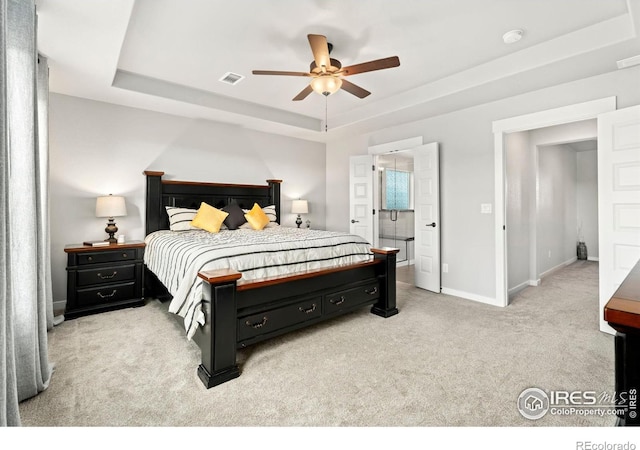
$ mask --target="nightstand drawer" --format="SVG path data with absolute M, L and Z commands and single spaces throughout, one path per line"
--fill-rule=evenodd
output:
M 134 282 L 123 284 L 113 284 L 106 286 L 87 289 L 79 289 L 77 292 L 77 296 L 79 304 L 85 306 L 115 302 L 135 298 L 136 292 L 136 287 Z
M 318 297 L 261 313 L 248 316 L 238 319 L 238 337 L 239 341 L 251 338 L 262 334 L 266 334 L 294 324 L 322 316 L 320 298 Z
M 323 305 L 325 313 L 329 314 L 333 312 L 368 303 L 374 303 L 380 296 L 379 292 L 380 288 L 377 282 L 373 282 L 356 288 L 355 288 L 330 294 L 325 297 L 324 305 Z
M 143 258 L 145 245 L 142 241 L 131 241 L 124 244 L 111 244 L 107 246 L 93 247 L 77 244 L 70 244 L 64 247 L 67 254 L 67 301 L 65 311 L 65 318 L 72 319 L 84 315 L 133 306 L 139 306 L 144 304 Z
M 121 250 L 113 250 L 101 252 L 90 252 L 78 254 L 78 265 L 83 265 L 101 263 L 115 262 L 132 260 L 136 260 L 136 253 L 135 249 L 123 249 Z
M 93 285 L 110 283 L 111 284 L 126 281 L 133 281 L 135 278 L 135 264 L 125 265 L 106 267 L 87 270 L 79 270 L 77 274 L 77 286 L 81 287 Z

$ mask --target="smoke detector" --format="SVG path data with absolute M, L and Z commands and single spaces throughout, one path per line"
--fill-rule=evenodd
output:
M 503 40 L 505 44 L 510 44 L 514 43 L 518 41 L 522 38 L 523 34 L 523 31 L 519 29 L 509 31 L 503 35 Z

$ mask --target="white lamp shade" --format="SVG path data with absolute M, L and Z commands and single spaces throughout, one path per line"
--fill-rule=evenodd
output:
M 294 200 L 293 199 L 291 212 L 294 214 L 307 214 L 308 212 L 308 202 L 305 200 Z
M 98 197 L 96 203 L 96 217 L 108 217 L 127 216 L 125 201 L 124 197 L 110 195 L 106 196 Z

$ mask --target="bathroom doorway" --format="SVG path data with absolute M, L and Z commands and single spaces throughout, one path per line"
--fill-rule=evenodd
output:
M 400 151 L 377 156 L 377 164 L 376 162 L 379 189 L 378 196 L 380 203 L 378 209 L 378 241 L 380 246 L 397 248 L 401 251 L 397 254 L 398 267 L 409 266 L 415 263 L 415 257 L 414 244 L 415 240 L 414 209 L 414 159 L 411 151 Z

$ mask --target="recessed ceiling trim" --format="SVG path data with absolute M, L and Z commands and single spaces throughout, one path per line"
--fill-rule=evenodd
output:
M 332 121 L 334 129 L 361 121 L 367 120 L 382 114 L 407 108 L 426 102 L 430 102 L 496 81 L 538 69 L 552 63 L 578 57 L 583 54 L 633 38 L 633 31 L 626 15 L 621 15 L 605 21 L 580 29 L 551 40 L 534 45 L 430 83 L 401 93 L 390 99 L 372 101 L 365 105 L 354 108 L 347 113 L 335 115 Z
M 188 103 L 209 108 L 247 116 L 314 131 L 321 131 L 321 120 L 253 103 L 224 96 L 207 91 L 186 86 L 118 69 L 115 75 L 112 85 L 114 87 Z
M 640 55 L 638 55 L 617 61 L 617 68 L 622 69 L 634 66 L 640 64 Z

